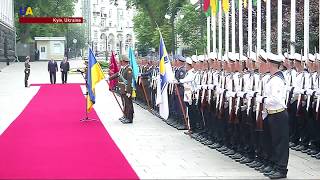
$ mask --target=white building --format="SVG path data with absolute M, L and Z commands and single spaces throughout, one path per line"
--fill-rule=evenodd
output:
M 127 54 L 129 46 L 134 47 L 135 43 L 135 39 L 133 29 L 133 17 L 135 13 L 135 9 L 131 8 L 127 10 L 126 0 L 91 0 L 90 17 L 90 24 L 91 22 L 90 31 L 91 31 L 90 36 L 91 42 L 93 46 L 94 51 L 99 53 L 113 50 L 121 54 Z
M 0 61 L 10 61 L 14 59 L 15 59 L 15 35 L 14 14 L 14 1 L 12 0 L 1 0 L 0 7 Z
M 56 60 L 63 60 L 64 56 L 65 43 L 66 39 L 65 37 L 34 37 L 37 47 L 36 47 L 39 51 L 39 60 L 51 60 L 52 58 Z

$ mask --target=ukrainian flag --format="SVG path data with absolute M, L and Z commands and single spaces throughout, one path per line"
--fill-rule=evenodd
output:
M 167 119 L 169 115 L 168 97 L 167 86 L 168 88 L 168 83 L 173 81 L 174 80 L 174 76 L 172 70 L 171 64 L 168 55 L 161 33 L 160 32 L 160 37 L 159 54 L 160 60 L 159 64 L 159 68 L 160 72 L 158 78 L 157 94 L 157 98 L 156 102 L 158 106 L 159 104 L 159 113 L 162 118 Z
M 138 79 L 139 71 L 139 67 L 135 58 L 135 55 L 133 50 L 130 46 L 129 51 L 129 59 L 131 68 L 133 73 L 132 80 L 132 97 L 136 97 L 136 86 Z
M 88 92 L 87 97 L 87 112 L 89 112 L 94 104 L 95 104 L 95 88 L 97 83 L 105 78 L 102 70 L 93 53 L 91 48 L 89 48 L 88 60 L 87 79 L 87 88 Z

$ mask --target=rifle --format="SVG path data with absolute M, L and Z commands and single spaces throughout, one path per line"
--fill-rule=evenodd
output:
M 207 80 L 208 74 L 205 72 L 203 72 L 202 83 L 202 85 L 206 85 L 207 84 Z M 205 98 L 206 93 L 206 89 L 202 88 L 201 101 L 202 104 Z
M 224 113 L 224 107 L 223 107 L 225 100 L 226 90 L 223 90 L 225 91 L 221 94 L 220 95 L 219 107 L 218 112 L 219 112 L 218 116 L 221 120 L 224 116 L 223 117 Z M 226 85 L 226 76 L 221 77 L 224 78 L 221 80 L 222 84 L 222 89 L 225 89 Z
M 210 71 L 208 73 L 208 84 L 212 84 L 212 80 L 213 74 L 212 73 L 214 72 Z M 208 103 L 210 106 L 211 102 L 211 96 L 212 90 L 210 89 L 208 89 Z
M 316 114 L 316 120 L 319 120 L 319 115 L 320 115 L 319 111 L 320 97 L 319 95 L 317 95 L 316 108 L 315 106 L 316 110 L 315 108 Z
M 198 74 L 197 72 L 196 79 L 196 83 L 197 87 L 195 97 L 196 101 L 195 105 L 198 105 L 199 97 L 200 93 L 200 89 L 198 88 L 201 83 L 201 74 L 199 74 L 202 72 L 199 72 Z
M 235 110 L 236 106 L 235 108 L 236 104 L 236 97 L 230 97 L 229 108 L 229 122 L 232 123 L 232 122 L 236 123 L 237 119 L 236 121 L 237 118 L 236 117 L 236 108 Z M 235 86 L 234 77 L 232 77 L 232 92 L 235 92 Z
M 304 99 L 304 92 L 303 94 L 299 94 L 298 99 L 297 105 L 297 109 L 296 116 L 300 117 L 301 116 L 303 115 L 302 108 L 302 102 Z M 304 72 L 302 76 L 303 80 L 303 84 L 302 89 L 305 89 L 305 75 Z
M 249 97 L 248 100 L 247 115 L 251 114 L 250 113 L 250 111 L 252 107 L 250 106 L 253 106 L 254 102 L 252 97 Z M 252 84 L 251 89 L 253 91 L 254 91 L 255 83 L 255 74 L 252 75 L 252 79 L 251 86 Z
M 256 131 L 263 131 L 263 119 L 262 115 L 263 107 L 263 103 L 257 103 L 256 116 Z M 262 95 L 263 91 L 263 84 L 262 75 L 260 75 L 260 95 Z

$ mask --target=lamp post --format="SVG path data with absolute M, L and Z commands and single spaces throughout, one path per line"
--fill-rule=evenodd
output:
M 77 39 L 73 39 L 74 47 L 74 56 L 76 60 L 76 47 Z

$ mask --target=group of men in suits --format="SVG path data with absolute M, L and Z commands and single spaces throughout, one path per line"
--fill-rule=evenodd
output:
M 56 61 L 52 58 L 48 63 L 48 71 L 50 76 L 50 80 L 51 84 L 56 84 L 56 74 L 58 71 L 58 66 Z M 70 70 L 70 66 L 69 62 L 68 62 L 66 57 L 65 56 L 62 62 L 61 60 L 60 66 L 61 74 L 62 84 L 63 84 L 67 83 L 67 79 L 68 71 Z
M 58 66 L 56 61 L 52 58 L 48 63 L 48 70 L 50 78 L 50 83 L 52 84 L 56 84 L 56 74 L 58 71 Z M 67 76 L 70 69 L 70 65 L 66 57 L 64 57 L 63 61 L 61 61 L 60 65 L 62 84 L 68 83 L 67 82 Z M 24 72 L 25 76 L 24 81 L 25 87 L 29 87 L 28 82 L 29 79 L 31 66 L 30 65 L 30 58 L 31 57 L 27 56 L 25 62 L 25 67 Z

